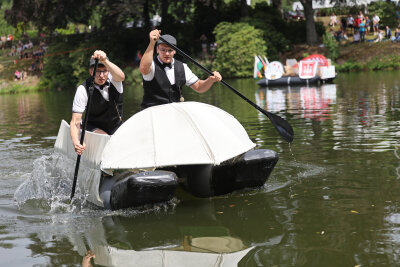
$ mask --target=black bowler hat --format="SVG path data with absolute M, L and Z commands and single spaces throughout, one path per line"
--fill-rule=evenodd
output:
M 90 59 L 90 67 L 93 67 L 95 64 L 95 59 L 91 58 Z M 99 66 L 104 66 L 104 64 L 102 64 L 99 60 L 98 65 Z M 108 61 L 108 56 L 107 59 Z
M 161 35 L 161 37 L 171 44 L 176 46 L 177 45 L 177 41 L 176 41 L 175 37 L 174 37 L 170 35 L 166 34 L 167 35 Z M 157 44 L 158 45 L 164 43 L 166 43 L 160 39 L 158 39 Z

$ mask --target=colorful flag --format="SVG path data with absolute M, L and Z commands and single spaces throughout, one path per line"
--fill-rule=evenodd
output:
M 262 78 L 266 68 L 266 64 L 262 59 L 260 56 L 255 56 L 254 69 L 254 79 L 260 79 Z M 265 56 L 264 59 L 266 60 Z

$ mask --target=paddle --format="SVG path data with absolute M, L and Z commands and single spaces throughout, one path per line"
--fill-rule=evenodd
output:
M 227 83 L 223 80 L 220 82 L 227 87 L 259 111 L 268 117 L 272 123 L 284 140 L 290 143 L 293 141 L 294 135 L 293 130 L 291 126 L 286 120 L 279 116 L 275 114 L 269 112 L 263 109 L 242 94 Z M 197 66 L 210 75 L 214 75 L 211 71 L 207 69 L 195 60 L 174 45 L 170 43 L 160 36 L 159 39 L 171 47 L 184 57 L 188 59 L 192 62 Z
M 94 89 L 94 81 L 97 69 L 98 64 L 98 60 L 96 57 L 92 76 L 89 85 L 89 91 L 88 102 L 86 107 L 84 119 L 82 127 L 80 140 L 80 144 L 83 145 L 84 141 L 85 132 L 89 115 L 89 111 L 90 111 L 92 97 Z M 75 169 L 73 184 L 71 193 L 70 200 L 74 197 L 77 179 L 80 163 L 81 155 L 78 155 L 77 158 Z

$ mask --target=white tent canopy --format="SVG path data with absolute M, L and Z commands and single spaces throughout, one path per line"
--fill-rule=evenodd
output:
M 117 169 L 140 169 L 179 165 L 202 164 L 211 164 L 215 165 L 239 155 L 253 148 L 255 144 L 251 141 L 242 125 L 230 114 L 214 106 L 196 102 L 183 102 L 161 105 L 148 108 L 134 115 L 119 128 L 110 139 L 103 151 L 101 162 L 101 169 L 108 172 Z

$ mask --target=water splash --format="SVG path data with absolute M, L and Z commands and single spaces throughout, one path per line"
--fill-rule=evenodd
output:
M 89 202 L 87 194 L 83 194 L 77 186 L 76 194 L 70 204 L 70 198 L 75 161 L 61 154 L 55 152 L 50 155 L 44 155 L 34 161 L 34 167 L 32 172 L 28 178 L 19 186 L 14 194 L 14 200 L 18 208 L 27 213 L 34 213 L 41 212 L 53 214 L 74 213 L 76 214 L 109 215 L 134 216 L 140 214 L 151 212 L 158 213 L 166 212 L 174 209 L 179 201 L 175 198 L 165 203 L 148 204 L 140 207 L 116 211 L 108 211 Z
M 85 201 L 85 196 L 77 194 L 78 197 L 72 201 L 71 206 L 69 203 L 69 198 L 72 186 L 72 171 L 73 161 L 58 153 L 54 153 L 50 155 L 44 155 L 34 161 L 34 167 L 30 177 L 25 180 L 17 189 L 14 195 L 14 199 L 19 209 L 30 210 L 34 210 L 39 209 L 53 213 L 69 211 L 73 211 L 77 208 L 81 207 Z

